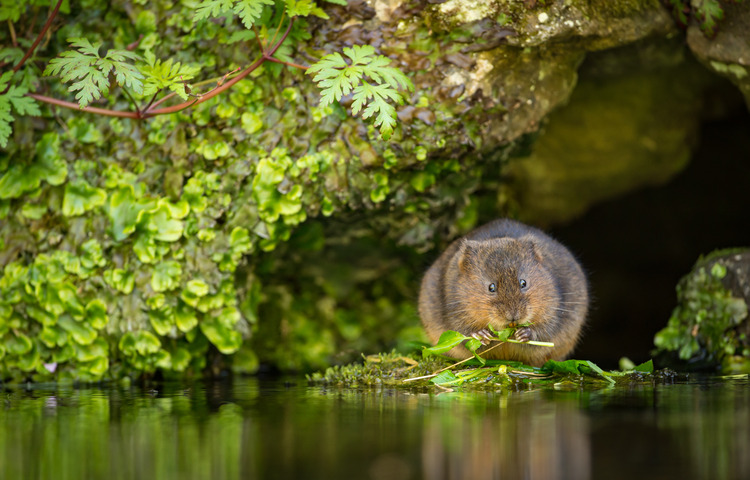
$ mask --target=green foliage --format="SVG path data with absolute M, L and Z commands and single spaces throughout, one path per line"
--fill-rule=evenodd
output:
M 696 9 L 696 19 L 699 21 L 701 30 L 708 38 L 714 38 L 718 30 L 718 26 L 724 18 L 724 11 L 723 9 L 717 0 L 701 0 Z
M 98 52 L 104 42 L 99 42 L 93 45 L 85 38 L 72 38 L 68 40 L 73 48 L 78 49 L 64 52 L 50 61 L 44 71 L 44 75 L 51 76 L 60 76 L 62 82 L 66 83 L 73 82 L 69 88 L 70 92 L 77 92 L 76 97 L 81 108 L 85 107 L 92 101 L 100 98 L 102 94 L 109 91 L 109 75 L 113 74 L 117 84 L 131 89 L 138 94 L 143 92 L 143 81 L 144 76 L 131 62 L 140 59 L 139 55 L 131 51 L 110 49 L 102 58 Z
M 645 381 L 650 383 L 662 379 L 670 380 L 675 375 L 668 370 L 654 371 L 650 360 L 625 371 L 605 371 L 592 362 L 584 360 L 549 361 L 540 368 L 528 366 L 516 361 L 488 360 L 483 365 L 473 359 L 474 366 L 457 370 L 448 361 L 432 356 L 419 360 L 415 355 L 405 355 L 393 353 L 365 356 L 364 362 L 328 368 L 323 372 L 316 372 L 307 376 L 309 382 L 314 383 L 352 387 L 379 385 L 402 388 L 423 388 L 429 385 L 436 385 L 443 390 L 456 388 L 502 390 L 527 390 L 544 386 L 565 384 L 602 386 L 629 385 Z
M 712 366 L 716 366 L 737 356 L 750 357 L 750 350 L 746 345 L 745 335 L 739 333 L 736 328 L 748 315 L 748 307 L 743 298 L 736 298 L 722 283 L 722 279 L 727 275 L 726 267 L 717 262 L 709 268 L 700 260 L 693 271 L 682 279 L 677 287 L 678 306 L 674 310 L 666 326 L 654 336 L 655 354 L 672 354 L 685 362 Z
M 164 89 L 168 89 L 180 96 L 183 100 L 187 100 L 188 96 L 186 89 L 186 82 L 192 79 L 196 74 L 200 72 L 200 67 L 174 62 L 171 58 L 165 61 L 155 58 L 154 54 L 149 51 L 144 54 L 145 64 L 141 65 L 139 69 L 144 78 L 142 91 L 140 92 L 144 97 L 149 97 Z
M 273 0 L 204 0 L 198 6 L 196 10 L 194 18 L 195 22 L 213 17 L 220 17 L 225 16 L 231 12 L 239 16 L 246 28 L 250 29 L 259 18 L 265 6 L 275 5 Z
M 724 9 L 718 0 L 667 0 L 667 4 L 671 7 L 672 15 L 681 27 L 687 28 L 690 23 L 691 15 L 697 21 L 700 29 L 707 38 L 714 38 L 718 32 L 725 15 Z M 729 0 L 735 3 L 740 3 L 745 0 Z
M 321 107 L 340 101 L 345 95 L 353 94 L 352 111 L 354 115 L 364 108 L 362 115 L 365 119 L 376 114 L 374 126 L 379 128 L 385 140 L 392 135 L 397 120 L 395 108 L 388 101 L 402 104 L 404 99 L 399 90 L 414 90 L 413 83 L 399 70 L 390 66 L 391 60 L 382 55 L 375 56 L 374 48 L 368 45 L 343 48 L 344 55 L 350 59 L 348 63 L 338 52 L 327 55 L 307 69 L 308 75 L 314 75 L 313 79 L 321 89 Z
M 455 118 L 436 129 L 420 121 L 405 121 L 393 132 L 394 146 L 384 143 L 375 129 L 349 117 L 338 102 L 312 108 L 320 91 L 298 71 L 269 62 L 251 76 L 195 108 L 146 120 L 104 117 L 72 110 L 43 108 L 41 120 L 17 117 L 7 150 L 0 155 L 0 378 L 11 381 L 91 381 L 155 375 L 168 377 L 215 374 L 224 369 L 251 371 L 262 362 L 286 370 L 307 371 L 398 345 L 403 351 L 410 341 L 423 338 L 414 304 L 414 272 L 421 271 L 423 260 L 411 247 L 430 248 L 437 232 L 453 225 L 458 212 L 478 210 L 468 202 L 482 177 L 496 178 L 499 162 L 472 157 L 456 160 L 468 147 L 443 132 L 456 130 Z M 176 65 L 200 65 L 204 75 L 216 78 L 193 86 L 196 96 L 201 85 L 212 88 L 258 53 L 257 38 L 246 36 L 247 45 L 225 48 L 239 22 L 206 21 L 194 27 L 195 3 L 134 3 L 128 8 L 97 0 L 81 5 L 74 2 L 71 15 L 55 21 L 59 28 L 9 83 L 56 98 L 66 98 L 68 83 L 34 77 L 43 62 L 68 48 L 60 39 L 86 36 L 91 44 L 123 51 L 143 36 L 135 51 L 147 60 L 151 51 L 166 83 L 156 88 L 179 90 L 187 79 L 174 72 Z M 307 57 L 321 41 L 320 30 L 308 45 L 306 24 L 298 18 L 277 58 Z M 255 25 L 265 44 L 273 37 L 283 13 L 268 7 Z M 30 6 L 17 32 L 35 31 L 47 9 Z M 453 101 L 440 102 L 423 90 L 419 108 L 451 112 Z M 114 88 L 98 103 L 125 109 L 129 100 Z M 105 51 L 80 52 L 87 70 Z M 436 148 L 447 146 L 453 154 L 431 163 Z M 21 59 L 24 49 L 4 49 L 5 58 Z M 461 228 L 470 228 L 477 217 L 461 214 Z M 146 62 L 126 61 L 140 69 Z M 130 91 L 136 101 L 147 96 Z M 7 28 L 0 35 L 9 45 Z
M 0 92 L 4 92 L 0 97 L 0 147 L 6 148 L 8 140 L 12 132 L 11 124 L 14 120 L 13 112 L 17 115 L 26 115 L 37 116 L 41 114 L 37 104 L 33 99 L 25 96 L 28 92 L 28 88 L 22 85 L 16 85 L 10 84 L 15 74 L 11 71 L 3 73 L 0 77 Z

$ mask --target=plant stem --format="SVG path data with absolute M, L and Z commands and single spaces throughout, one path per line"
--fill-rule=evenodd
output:
M 268 59 L 269 61 L 281 64 L 300 69 L 305 70 L 306 70 L 310 67 L 308 67 L 298 64 L 291 62 L 284 61 L 273 57 L 272 57 Z
M 283 21 L 285 17 L 285 12 L 282 12 L 279 23 L 272 39 L 269 43 L 269 44 L 273 44 L 274 43 L 283 23 Z
M 261 51 L 261 53 L 265 53 L 265 47 L 260 37 L 259 31 L 257 29 L 255 25 L 252 25 L 252 29 L 255 34 L 257 40 Z
M 34 93 L 27 93 L 26 96 L 33 98 L 38 101 L 39 101 L 57 106 L 75 110 L 107 116 L 127 118 L 141 118 L 141 114 L 139 112 L 125 111 L 120 111 L 87 106 L 82 108 L 76 103 L 69 102 L 50 97 Z
M 137 113 L 140 114 L 140 109 L 137 103 L 130 93 L 125 87 L 121 87 L 122 90 L 128 98 L 135 108 Z
M 272 56 L 286 39 L 290 31 L 294 21 L 290 18 L 290 23 L 282 37 L 281 40 L 248 67 L 231 80 L 211 90 L 196 100 L 181 103 L 173 106 L 156 109 L 148 109 L 143 112 L 143 117 L 146 118 L 158 115 L 174 113 L 202 103 L 227 90 L 258 68 L 266 61 L 270 61 Z
M 403 380 L 403 382 L 415 381 L 416 380 L 434 377 L 443 372 L 444 371 L 451 369 L 472 359 L 476 357 L 473 355 L 465 359 L 455 363 L 436 372 L 430 375 L 420 377 L 416 377 Z M 482 352 L 483 354 L 501 345 L 504 342 L 500 342 L 495 345 Z
M 171 93 L 145 109 L 134 111 L 123 111 L 93 107 L 81 107 L 77 104 L 34 93 L 29 93 L 25 95 L 38 101 L 65 108 L 107 116 L 126 118 L 144 119 L 159 115 L 174 113 L 202 103 L 227 90 L 243 79 L 267 61 L 278 61 L 272 57 L 290 33 L 294 21 L 291 17 L 289 25 L 279 41 L 270 50 L 264 51 L 262 55 L 247 68 L 226 83 L 216 87 L 195 100 L 187 101 L 173 106 L 161 108 L 154 108 L 173 96 Z M 45 32 L 50 26 L 52 15 L 45 26 Z M 59 0 L 55 9 L 59 9 L 62 0 Z M 302 69 L 307 67 L 298 66 Z
M 9 18 L 7 21 L 12 44 L 14 47 L 17 46 L 17 38 L 15 30 L 12 22 L 11 22 Z
M 14 74 L 22 67 L 26 61 L 33 53 L 36 48 L 39 44 L 46 33 L 49 29 L 61 6 L 63 0 L 58 0 L 55 6 L 47 20 L 41 31 L 37 36 L 35 40 L 24 56 L 20 61 L 13 69 Z

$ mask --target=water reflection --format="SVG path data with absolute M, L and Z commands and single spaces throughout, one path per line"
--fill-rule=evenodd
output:
M 390 390 L 342 390 L 308 386 L 303 382 L 289 383 L 251 379 L 205 385 L 163 386 L 152 389 L 5 388 L 0 409 L 0 479 L 229 479 L 272 478 L 404 480 L 411 479 L 458 480 L 462 479 L 713 478 L 719 479 L 750 478 L 750 384 L 746 378 L 733 380 L 704 380 L 681 385 L 643 386 L 625 389 L 589 390 L 559 386 L 545 390 L 505 393 L 413 393 Z

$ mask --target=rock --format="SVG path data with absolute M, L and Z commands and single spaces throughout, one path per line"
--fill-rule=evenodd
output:
M 657 333 L 654 340 L 656 347 L 655 353 L 663 363 L 690 369 L 720 369 L 724 373 L 750 373 L 750 323 L 748 319 L 748 307 L 750 300 L 750 249 L 728 249 L 714 252 L 698 260 L 692 271 L 681 280 L 677 287 L 678 303 L 666 327 Z
M 748 68 L 750 64 L 750 9 L 744 4 L 736 4 L 732 2 L 723 2 L 722 6 L 725 12 L 724 19 L 718 28 L 718 33 L 714 39 L 707 38 L 697 25 L 689 25 L 687 33 L 687 39 L 689 47 L 697 58 L 710 69 L 720 75 L 727 78 L 738 87 L 745 97 L 747 103 L 750 107 L 750 77 L 748 77 Z

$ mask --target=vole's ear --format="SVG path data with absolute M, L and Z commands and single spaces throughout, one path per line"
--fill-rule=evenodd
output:
M 540 262 L 542 261 L 542 253 L 540 248 L 535 241 L 533 236 L 529 235 L 525 235 L 519 239 L 532 255 L 533 258 Z
M 472 263 L 471 259 L 476 255 L 477 250 L 479 246 L 479 242 L 471 240 L 462 240 L 456 253 L 457 266 L 458 266 L 460 270 L 465 271 L 469 268 Z

